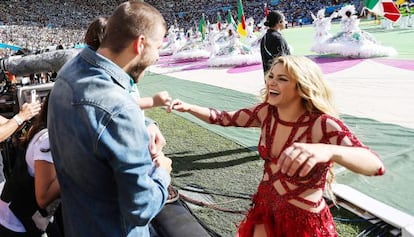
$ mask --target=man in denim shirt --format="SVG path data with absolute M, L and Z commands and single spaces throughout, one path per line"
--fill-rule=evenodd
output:
M 144 237 L 149 236 L 148 224 L 164 206 L 168 196 L 167 188 L 170 183 L 171 161 L 160 151 L 149 150 L 150 140 L 154 140 L 154 134 L 148 134 L 146 121 L 131 92 L 133 83 L 137 82 L 144 74 L 144 70 L 158 59 L 166 29 L 166 24 L 160 12 L 145 2 L 132 1 L 122 3 L 114 12 L 108 21 L 105 35 L 100 46 L 96 52 L 90 48 L 86 48 L 64 65 L 60 71 L 50 96 L 48 124 L 51 148 L 61 189 L 65 233 L 66 237 L 98 236 L 102 237 L 131 236 Z

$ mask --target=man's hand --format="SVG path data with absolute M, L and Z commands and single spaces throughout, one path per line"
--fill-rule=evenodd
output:
M 169 158 L 165 156 L 163 152 L 159 152 L 154 158 L 153 156 L 153 161 L 156 167 L 159 167 L 165 170 L 170 174 L 172 170 L 172 160 Z
M 165 138 L 164 137 L 158 127 L 158 126 L 153 123 L 149 125 L 147 129 L 150 137 L 149 150 L 151 156 L 153 160 L 158 154 L 162 153 L 162 148 L 165 146 L 166 142 Z

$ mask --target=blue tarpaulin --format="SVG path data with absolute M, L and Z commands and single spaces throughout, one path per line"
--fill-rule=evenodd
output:
M 86 44 L 78 43 L 80 44 L 77 44 L 73 47 L 77 49 L 78 49 L 87 47 L 86 46 Z
M 12 50 L 15 50 L 16 51 L 21 49 L 21 47 L 7 44 L 1 43 L 0 44 L 0 48 L 8 48 Z
M 279 0 L 271 0 L 270 3 L 270 5 L 274 6 L 278 4 L 279 2 Z

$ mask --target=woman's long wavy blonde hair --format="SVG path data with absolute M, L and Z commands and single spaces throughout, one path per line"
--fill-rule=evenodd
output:
M 324 78 L 321 68 L 314 62 L 310 59 L 304 56 L 295 56 L 289 55 L 287 56 L 282 56 L 274 59 L 272 66 L 268 73 L 266 74 L 265 79 L 268 80 L 269 73 L 275 65 L 281 63 L 286 70 L 289 78 L 295 80 L 297 88 L 302 99 L 303 108 L 310 112 L 319 112 L 330 115 L 334 117 L 339 117 L 338 113 L 334 105 L 333 100 L 332 93 L 327 83 Z M 333 183 L 335 175 L 331 167 L 327 179 L 327 194 L 335 204 L 335 198 L 333 194 L 331 184 Z M 262 90 L 262 97 L 265 103 L 268 99 L 268 95 L 269 95 L 267 87 Z
M 332 94 L 328 85 L 323 76 L 322 70 L 320 68 L 315 62 L 304 56 L 285 55 L 274 59 L 272 66 L 281 63 L 287 71 L 288 76 L 296 82 L 299 93 L 302 98 L 302 102 L 305 109 L 310 112 L 319 112 L 331 115 L 338 118 L 338 114 L 334 106 Z M 262 91 L 262 97 L 265 102 L 268 100 L 268 92 L 266 87 Z M 268 78 L 268 72 L 265 77 L 266 81 Z

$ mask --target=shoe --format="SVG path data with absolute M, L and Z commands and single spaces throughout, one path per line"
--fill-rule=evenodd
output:
M 176 189 L 171 185 L 169 185 L 167 189 L 168 191 L 168 198 L 166 202 L 166 204 L 172 203 L 177 201 L 179 198 L 179 193 L 177 189 Z

